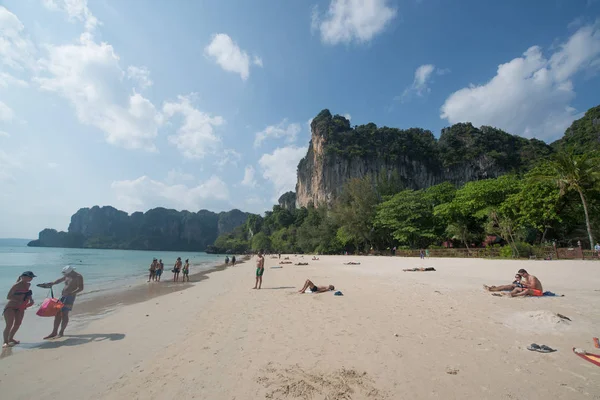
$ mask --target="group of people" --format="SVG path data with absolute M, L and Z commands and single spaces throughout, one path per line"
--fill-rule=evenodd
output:
M 172 270 L 173 274 L 173 282 L 178 282 L 180 273 L 182 273 L 182 282 L 189 281 L 189 272 L 190 270 L 189 259 L 185 259 L 185 264 L 182 263 L 181 257 L 178 257 L 176 261 Z M 164 270 L 164 265 L 161 258 L 158 262 L 156 258 L 154 258 L 151 264 L 149 269 L 149 273 L 148 282 L 154 281 L 159 282 L 161 281 L 161 277 Z
M 538 278 L 530 274 L 524 269 L 520 269 L 515 276 L 515 280 L 509 285 L 493 286 L 484 285 L 484 289 L 490 292 L 504 292 L 500 295 L 505 295 L 511 297 L 516 297 L 531 296 L 540 297 L 544 295 L 542 284 Z M 496 295 L 501 293 L 492 293 Z
M 225 260 L 225 264 L 228 265 L 229 265 L 230 262 L 231 261 L 232 266 L 235 266 L 236 262 L 236 258 L 235 255 L 233 256 L 232 257 L 230 261 L 229 257 L 230 256 L 226 256 Z
M 7 297 L 8 301 L 4 307 L 3 314 L 6 326 L 3 332 L 3 348 L 11 347 L 20 343 L 15 336 L 21 325 L 24 316 L 25 310 L 35 304 L 32 295 L 33 294 L 30 288 L 31 282 L 36 276 L 32 271 L 25 271 L 19 277 L 16 282 L 9 291 Z M 64 287 L 62 291 L 60 300 L 62 307 L 55 316 L 52 332 L 43 339 L 51 339 L 63 336 L 69 321 L 69 313 L 73 308 L 77 294 L 84 290 L 84 283 L 83 276 L 75 271 L 75 268 L 71 266 L 65 266 L 62 270 L 62 277 L 52 282 L 38 284 L 37 286 L 43 288 L 50 288 L 55 285 L 64 282 Z

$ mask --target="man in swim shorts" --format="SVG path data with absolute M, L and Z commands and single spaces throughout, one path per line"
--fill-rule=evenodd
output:
M 529 274 L 525 269 L 519 269 L 518 274 L 523 277 L 522 287 L 517 287 L 511 292 L 509 294 L 510 297 L 534 296 L 538 297 L 543 296 L 543 288 L 541 283 L 538 278 L 534 276 Z
M 50 339 L 63 336 L 69 321 L 69 312 L 72 310 L 77 294 L 84 290 L 84 281 L 82 275 L 76 272 L 74 267 L 69 266 L 65 266 L 62 270 L 63 277 L 53 282 L 40 284 L 37 286 L 47 288 L 62 282 L 65 283 L 60 300 L 63 304 L 63 307 L 59 313 L 55 316 L 54 325 L 52 333 L 43 339 Z M 58 330 L 60 326 L 60 333 Z
M 303 293 L 307 290 L 309 290 L 313 293 L 321 293 L 335 290 L 335 288 L 333 285 L 323 286 L 318 286 L 308 279 L 305 282 L 304 286 L 299 291 L 299 293 Z
M 256 280 L 255 285 L 253 289 L 260 289 L 262 284 L 262 278 L 264 271 L 264 260 L 263 252 L 261 249 L 258 254 L 257 260 L 256 263 L 257 268 L 256 271 Z

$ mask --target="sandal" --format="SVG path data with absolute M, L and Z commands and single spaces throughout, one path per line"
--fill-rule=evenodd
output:
M 528 350 L 533 351 L 538 351 L 542 348 L 540 346 L 534 343 L 533 343 L 527 347 Z

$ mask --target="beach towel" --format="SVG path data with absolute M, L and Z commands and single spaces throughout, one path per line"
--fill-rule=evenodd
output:
M 564 297 L 564 295 L 560 295 L 552 292 L 551 291 L 547 291 L 543 293 L 543 296 L 548 297 Z
M 585 360 L 588 361 L 597 366 L 600 366 L 600 355 L 594 354 L 589 353 L 582 349 L 574 348 L 573 347 L 573 352 L 580 357 Z
M 275 266 L 271 267 L 271 269 L 273 269 L 284 268 L 281 266 Z
M 54 317 L 60 312 L 63 307 L 63 303 L 58 299 L 54 298 L 52 288 L 50 288 L 50 296 L 45 299 L 36 313 L 38 316 L 45 317 Z

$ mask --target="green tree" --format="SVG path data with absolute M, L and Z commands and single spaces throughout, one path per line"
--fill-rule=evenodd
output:
M 583 208 L 586 228 L 590 244 L 590 248 L 593 249 L 594 243 L 588 208 L 588 203 L 586 199 L 586 192 L 594 188 L 600 178 L 600 160 L 596 152 L 585 153 L 581 155 L 576 155 L 572 152 L 568 151 L 560 151 L 554 155 L 553 159 L 547 162 L 544 169 L 537 174 L 536 178 L 542 181 L 552 182 L 558 187 L 560 196 L 563 196 L 572 191 L 578 194 Z
M 266 251 L 271 249 L 271 241 L 269 237 L 263 232 L 258 232 L 260 233 L 255 234 L 252 239 L 252 250 L 256 252 L 257 251 L 262 250 Z

